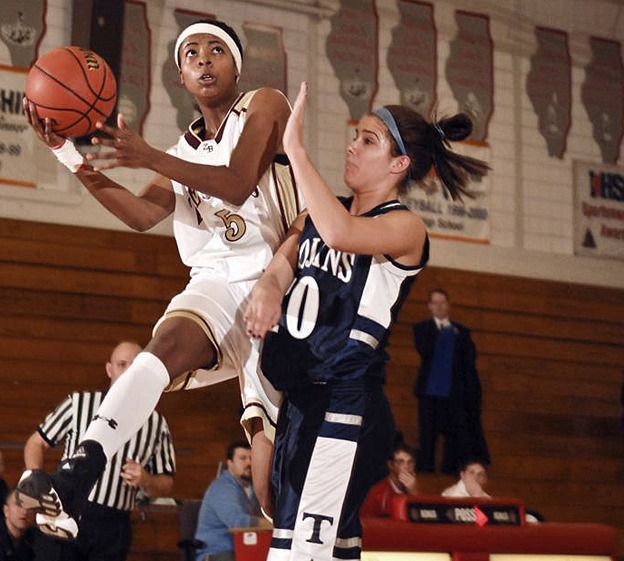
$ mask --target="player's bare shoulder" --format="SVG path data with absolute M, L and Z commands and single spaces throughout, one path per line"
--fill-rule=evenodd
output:
M 405 209 L 402 214 L 408 215 L 408 220 L 410 220 L 414 227 L 418 232 L 426 233 L 426 226 L 422 218 L 417 214 L 413 211 Z
M 398 213 L 398 214 L 403 215 L 409 225 L 409 234 L 412 235 L 417 247 L 421 247 L 424 242 L 427 232 L 426 226 L 422 218 L 414 212 L 407 209 Z
M 402 263 L 409 266 L 413 266 L 421 261 L 422 252 L 427 234 L 426 225 L 420 216 L 408 209 L 403 209 L 383 215 L 383 218 L 392 222 L 388 224 L 392 231 L 400 233 L 403 242 L 404 248 L 392 256 Z
M 285 126 L 287 120 L 291 112 L 290 105 L 285 95 L 279 90 L 272 88 L 265 87 L 257 90 L 249 103 L 248 111 L 248 115 L 257 114 L 269 119 L 278 121 Z
M 414 212 L 406 208 L 401 208 L 383 215 L 383 220 L 391 221 L 400 226 L 408 235 L 412 235 L 420 237 L 425 235 L 426 230 L 426 226 L 422 218 Z

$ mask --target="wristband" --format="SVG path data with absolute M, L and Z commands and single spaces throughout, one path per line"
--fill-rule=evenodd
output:
M 76 173 L 80 167 L 84 163 L 84 159 L 73 143 L 69 140 L 65 139 L 63 143 L 57 147 L 51 148 L 52 152 L 60 162 L 69 169 L 72 173 Z

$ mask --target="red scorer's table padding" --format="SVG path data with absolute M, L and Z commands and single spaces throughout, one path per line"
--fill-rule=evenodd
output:
M 600 524 L 572 524 L 556 523 L 526 524 L 522 526 L 489 526 L 434 524 L 417 524 L 378 518 L 363 519 L 364 530 L 362 547 L 363 551 L 413 551 L 448 552 L 523 553 L 598 555 L 615 556 L 616 532 L 614 528 Z
M 400 496 L 393 500 L 392 508 L 393 518 L 367 518 L 362 520 L 363 529 L 362 552 L 423 552 L 448 553 L 454 561 L 487 561 L 492 553 L 524 554 L 581 555 L 608 556 L 615 560 L 616 548 L 616 529 L 602 524 L 545 522 L 540 524 L 525 524 L 524 519 L 524 505 L 517 499 L 450 499 L 437 496 Z M 517 507 L 520 514 L 519 525 L 487 523 L 483 526 L 464 522 L 448 523 L 446 507 L 450 509 L 462 506 L 464 510 L 476 507 L 483 511 L 496 507 L 501 509 Z M 233 529 L 237 561 L 265 561 L 271 541 L 271 530 L 258 530 L 254 528 Z M 408 521 L 410 509 L 419 502 L 426 505 L 433 503 L 444 505 L 445 509 L 439 509 L 447 523 L 416 522 Z

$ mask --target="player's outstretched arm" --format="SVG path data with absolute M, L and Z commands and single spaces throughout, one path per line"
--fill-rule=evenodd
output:
M 109 211 L 132 229 L 143 232 L 150 229 L 172 213 L 175 206 L 175 197 L 171 181 L 167 178 L 157 174 L 137 195 L 110 179 L 100 172 L 93 169 L 90 165 L 80 167 L 75 175 L 92 195 Z
M 256 282 L 248 300 L 244 314 L 248 335 L 257 338 L 262 338 L 278 323 L 281 313 L 281 303 L 284 295 L 293 281 L 297 261 L 298 243 L 304 224 L 307 212 L 303 212 L 293 222 L 284 240 L 276 252 L 260 279 Z
M 68 167 L 101 204 L 130 227 L 136 230 L 145 231 L 161 221 L 173 211 L 175 200 L 171 182 L 166 178 L 156 176 L 138 196 L 102 174 L 86 162 L 70 141 L 53 132 L 51 120 L 47 119 L 43 120 L 39 118 L 35 106 L 28 99 L 24 98 L 23 107 L 30 125 L 37 137 L 56 153 L 64 147 L 69 149 L 69 156 L 58 157 L 62 163 Z
M 126 126 L 121 115 L 118 119 L 118 128 L 98 124 L 99 129 L 108 134 L 111 138 L 93 140 L 96 144 L 110 148 L 108 152 L 90 155 L 89 161 L 103 160 L 94 166 L 96 170 L 111 169 L 117 167 L 138 167 L 147 168 L 196 190 L 240 206 L 254 190 L 260 178 L 266 170 L 281 146 L 280 140 L 290 113 L 290 108 L 285 97 L 278 90 L 263 88 L 255 94 L 248 108 L 246 122 L 240 138 L 231 156 L 229 166 L 213 166 L 189 162 L 151 147 L 138 135 Z
M 419 261 L 427 230 L 422 220 L 416 215 L 408 211 L 390 213 L 374 218 L 362 217 L 350 214 L 337 198 L 311 162 L 303 143 L 304 116 L 307 93 L 307 84 L 303 81 L 286 128 L 283 140 L 285 151 L 289 158 L 298 186 L 301 190 L 312 220 L 325 243 L 334 249 L 364 255 L 386 254 L 396 258 L 406 257 L 415 264 Z

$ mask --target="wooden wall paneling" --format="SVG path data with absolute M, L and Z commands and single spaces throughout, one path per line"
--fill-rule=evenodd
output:
M 105 322 L 128 322 L 150 326 L 159 318 L 163 311 L 166 303 L 165 299 L 149 300 L 134 300 L 120 297 L 51 292 L 43 290 L 0 287 L 0 314 L 24 315 L 41 317 L 89 319 Z
M 4 287 L 12 288 L 22 288 L 37 290 L 44 285 L 48 291 L 65 293 L 78 292 L 82 294 L 135 297 L 145 299 L 160 299 L 163 294 L 175 294 L 181 286 L 178 278 L 163 278 L 150 275 L 104 271 L 96 271 L 88 269 L 60 268 L 50 265 L 40 265 L 5 263 L 0 264 L 0 273 Z
M 463 306 L 453 305 L 453 316 L 459 323 L 471 322 L 471 329 L 478 332 L 529 335 L 556 339 L 591 342 L 600 341 L 604 344 L 624 345 L 624 331 L 619 323 L 602 321 L 590 320 L 586 318 L 572 318 L 483 309 L 471 310 Z M 398 322 L 393 331 L 391 337 L 392 344 L 413 345 L 413 335 L 410 323 L 406 322 Z
M 79 341 L 117 341 L 121 332 L 124 337 L 139 341 L 144 339 L 149 332 L 147 326 L 118 322 L 110 322 L 104 323 L 100 321 L 70 320 L 62 318 L 38 317 L 36 321 L 27 316 L 5 315 L 0 315 L 0 337 L 22 337 L 48 339 L 53 338 L 58 338 L 62 340 Z
M 523 474 L 528 479 L 540 479 L 544 481 L 555 480 L 565 480 L 581 482 L 594 482 L 596 478 L 596 473 L 600 472 L 601 480 L 606 481 L 613 481 L 620 482 L 624 481 L 624 464 L 617 458 L 579 458 L 573 462 L 564 457 L 529 457 L 521 455 L 501 455 L 496 457 L 496 462 L 491 466 L 490 475 L 496 478 L 514 479 L 519 474 Z
M 78 384 L 83 385 L 88 383 L 93 384 L 99 382 L 103 383 L 106 381 L 102 378 L 103 368 L 103 363 L 87 365 L 83 363 L 70 362 L 66 360 L 59 361 L 38 360 L 32 357 L 27 360 L 4 358 L 0 361 L 0 381 L 3 385 L 10 384 L 29 384 L 40 383 L 48 387 L 53 387 L 58 384 L 72 386 Z M 106 361 L 106 355 L 102 357 Z
M 446 289 L 449 293 L 453 302 L 461 303 L 463 295 L 469 290 L 473 295 L 478 291 L 484 293 L 493 291 L 506 292 L 511 296 L 515 294 L 531 294 L 541 296 L 546 300 L 555 297 L 566 297 L 572 300 L 591 301 L 624 305 L 624 296 L 620 289 L 553 281 L 543 281 L 539 279 L 529 279 L 504 275 L 452 269 L 440 267 L 429 267 L 420 274 L 416 284 L 416 292 L 409 295 L 411 299 L 415 298 L 419 301 L 426 302 L 429 289 L 440 287 Z M 465 300 L 473 301 L 472 297 Z
M 613 398 L 613 386 L 621 377 L 621 373 L 617 372 L 617 366 L 613 369 L 618 375 L 618 379 L 610 380 L 605 380 L 602 376 L 598 379 L 595 378 L 595 370 L 593 367 L 594 378 L 575 380 L 573 384 L 562 386 L 560 377 L 540 375 L 541 371 L 531 372 L 529 377 L 526 373 L 505 372 L 502 376 L 500 370 L 485 368 L 481 367 L 480 372 L 482 383 L 488 390 L 506 392 L 538 392 L 552 396 L 566 395 L 573 396 L 581 394 L 590 398 Z
M 53 360 L 60 361 L 69 359 L 87 364 L 92 363 L 102 363 L 102 358 L 107 359 L 111 349 L 110 342 L 72 341 L 48 339 L 18 338 L 8 338 L 2 337 L 0 341 L 0 356 L 9 358 L 26 360 L 34 356 L 42 360 Z
M 118 231 L 57 224 L 44 223 L 2 218 L 0 225 L 0 238 L 8 240 L 29 240 L 44 243 L 56 243 L 65 247 L 88 247 L 108 249 L 114 248 L 133 249 L 145 252 L 152 250 L 171 250 L 175 253 L 175 241 L 169 237 Z M 181 271 L 184 267 L 180 263 Z
M 430 269 L 425 269 L 416 283 L 402 312 L 400 320 L 406 317 L 421 317 L 427 313 L 426 304 L 429 290 L 437 286 L 445 288 L 449 294 L 452 305 L 475 309 L 506 310 L 512 312 L 538 314 L 547 316 L 595 319 L 599 320 L 606 319 L 619 324 L 624 323 L 624 298 L 621 291 L 599 287 L 594 287 L 528 279 L 523 279 L 498 275 L 438 269 L 439 273 L 432 273 Z M 431 282 L 431 275 L 435 275 L 439 282 Z M 443 274 L 448 275 L 447 281 L 443 281 Z
M 619 551 L 624 554 L 624 435 L 620 397 L 624 365 L 624 290 L 429 267 L 420 275 L 390 337 L 387 391 L 398 427 L 408 442 L 417 445 L 417 402 L 412 393 L 420 358 L 414 347 L 411 323 L 429 317 L 426 304 L 429 290 L 439 285 L 449 291 L 453 318 L 470 327 L 478 349 L 478 363 L 483 390 L 483 424 L 492 456 L 489 489 L 496 496 L 516 495 L 554 521 L 604 522 L 620 528 Z M 0 380 L 5 391 L 0 395 L 0 443 L 7 460 L 7 480 L 14 483 L 21 469 L 21 445 L 47 412 L 72 390 L 107 387 L 103 366 L 114 343 L 123 337 L 145 343 L 171 296 L 183 288 L 189 272 L 179 261 L 174 240 L 165 237 L 0 219 Z M 236 379 L 226 383 L 196 391 L 165 394 L 159 405 L 173 432 L 179 469 L 174 488 L 175 496 L 199 499 L 214 476 L 228 443 L 243 436 L 238 421 L 240 401 Z M 177 522 L 171 514 L 148 514 L 147 520 L 135 524 L 135 545 L 130 561 L 177 559 Z M 439 492 L 454 480 L 440 474 L 420 474 L 420 488 L 425 492 Z M 60 450 L 49 455 L 46 465 L 54 466 Z
M 613 386 L 622 382 L 622 369 L 617 365 L 601 365 L 598 377 L 596 368 L 593 364 L 573 361 L 563 361 L 540 359 L 529 357 L 506 356 L 497 354 L 486 354 L 480 353 L 478 358 L 480 367 L 486 370 L 506 373 L 530 375 L 536 377 L 543 377 L 551 379 L 565 379 L 570 381 L 573 388 L 580 381 L 600 380 Z

